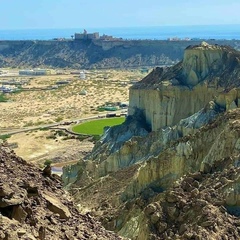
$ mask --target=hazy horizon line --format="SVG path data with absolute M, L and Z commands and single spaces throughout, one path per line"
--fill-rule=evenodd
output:
M 157 27 L 155 28 L 162 27 L 198 27 L 217 26 L 240 26 L 240 23 L 235 23 L 237 24 L 202 24 L 176 25 L 152 25 L 134 26 L 105 26 L 107 27 L 99 26 L 94 27 L 92 26 L 88 26 L 82 27 L 84 26 L 78 27 L 64 27 L 46 28 L 16 28 L 0 29 L 0 31 L 7 31 L 26 30 L 44 30 L 63 29 L 107 29 L 120 28 L 118 29 L 125 28 L 148 28 L 146 27 L 152 28 Z

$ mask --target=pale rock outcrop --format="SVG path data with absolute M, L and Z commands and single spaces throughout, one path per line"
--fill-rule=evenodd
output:
M 147 131 L 135 124 L 128 125 L 127 122 L 120 127 L 110 129 L 112 132 L 110 138 L 109 133 L 105 133 L 100 141 L 95 147 L 92 152 L 86 160 L 80 160 L 77 164 L 66 166 L 64 169 L 62 178 L 66 186 L 67 184 L 74 183 L 77 179 L 81 187 L 87 182 L 89 183 L 112 172 L 116 172 L 120 169 L 125 168 L 134 164 L 145 161 L 152 157 L 158 156 L 164 149 L 168 147 L 170 143 L 189 134 L 195 133 L 199 128 L 212 121 L 224 110 L 222 109 L 212 102 L 189 118 L 183 119 L 176 125 L 171 127 L 166 127 L 154 132 L 147 133 Z M 138 136 L 134 136 L 126 141 L 119 141 L 119 135 L 125 136 L 126 131 L 125 125 L 126 123 L 129 132 L 143 132 L 144 134 Z M 179 154 L 190 152 L 188 145 L 179 143 L 178 150 Z M 118 130 L 117 134 L 114 133 Z
M 140 82 L 130 88 L 130 95 L 129 114 L 133 116 L 136 108 L 143 110 L 146 122 L 151 126 L 153 132 L 163 127 L 175 125 L 182 119 L 192 115 L 201 109 L 209 102 L 215 98 L 217 104 L 221 107 L 228 109 L 238 106 L 238 101 L 239 95 L 238 90 L 232 88 L 240 86 L 240 73 L 239 54 L 233 49 L 216 45 L 209 45 L 203 42 L 201 45 L 188 47 L 185 51 L 183 61 L 172 67 L 164 69 L 157 68 Z
M 217 70 L 225 65 L 224 62 L 225 62 L 223 58 L 224 54 L 224 52 L 221 47 L 217 46 L 213 46 L 206 43 L 207 42 L 202 42 L 199 46 L 187 48 L 184 53 L 183 64 L 182 78 L 185 85 L 191 86 L 195 86 L 206 78 L 211 71 Z
M 133 118 L 141 112 L 141 116 L 136 122 L 126 123 L 119 127 L 107 130 L 103 137 L 88 157 L 77 164 L 64 169 L 63 176 L 65 184 L 69 186 L 77 202 L 81 203 L 82 207 L 89 206 L 108 229 L 114 230 L 129 238 L 138 239 L 179 239 L 204 238 L 208 232 L 213 240 L 217 235 L 217 228 L 212 231 L 208 230 L 214 225 L 215 213 L 220 216 L 218 226 L 225 226 L 224 221 L 226 214 L 221 214 L 222 210 L 219 206 L 228 206 L 238 207 L 240 197 L 238 179 L 240 147 L 240 124 L 238 120 L 240 116 L 239 102 L 240 72 L 240 54 L 231 48 L 203 43 L 197 46 L 191 46 L 186 49 L 183 61 L 170 68 L 156 68 L 140 82 L 131 87 L 130 94 L 129 119 Z M 165 191 L 172 187 L 174 194 L 167 197 L 168 204 L 162 204 L 162 199 Z M 147 219 L 142 212 L 148 201 L 159 203 L 146 209 Z M 212 202 L 210 198 L 214 198 L 214 189 L 219 189 L 216 201 Z M 231 231 L 231 224 L 227 224 L 224 233 Z M 204 215 L 202 211 L 209 213 L 210 218 L 198 217 Z M 176 186 L 181 186 L 182 191 L 174 190 Z M 239 236 L 240 232 L 236 231 L 232 236 Z M 196 203 L 190 199 L 200 199 Z M 78 173 L 74 178 L 71 172 Z M 209 201 L 209 207 L 204 208 Z M 215 179 L 211 176 L 220 177 Z

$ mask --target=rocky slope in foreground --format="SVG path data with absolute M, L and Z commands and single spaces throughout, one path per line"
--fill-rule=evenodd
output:
M 10 150 L 6 147 L 0 145 L 0 240 L 15 240 L 19 239 L 32 240 L 37 239 L 41 240 L 48 239 L 54 240 L 59 239 L 69 240 L 78 239 L 115 239 L 121 239 L 112 233 L 107 231 L 88 214 L 84 215 L 79 213 L 70 200 L 66 192 L 62 190 L 61 180 L 56 177 L 47 176 L 40 170 L 18 157 Z
M 203 43 L 201 45 L 190 47 L 186 50 L 183 61 L 176 65 L 167 69 L 157 68 L 139 83 L 130 89 L 130 106 L 136 110 L 130 109 L 131 113 L 126 122 L 120 126 L 108 129 L 87 159 L 80 160 L 78 164 L 67 167 L 63 175 L 63 180 L 72 193 L 75 199 L 83 208 L 87 206 L 102 222 L 104 226 L 134 240 L 161 239 L 204 239 L 208 240 L 235 239 L 240 239 L 239 219 L 240 203 L 239 167 L 240 145 L 240 111 L 239 107 L 240 65 L 240 53 L 226 46 L 214 46 Z

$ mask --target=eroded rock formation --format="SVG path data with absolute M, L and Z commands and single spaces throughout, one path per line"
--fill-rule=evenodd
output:
M 240 205 L 239 189 L 240 123 L 239 95 L 240 75 L 240 53 L 228 47 L 203 43 L 186 49 L 183 61 L 170 68 L 157 68 L 139 83 L 130 89 L 130 116 L 124 124 L 107 131 L 87 159 L 83 159 L 78 164 L 67 167 L 63 175 L 64 182 L 82 208 L 87 207 L 100 219 L 107 228 L 116 231 L 121 235 L 134 239 L 222 239 L 220 235 L 225 235 L 227 239 L 240 239 L 239 221 L 234 215 L 238 213 Z
M 185 51 L 183 60 L 178 64 L 173 67 L 167 68 L 157 68 L 139 83 L 130 88 L 130 99 L 129 114 L 132 116 L 137 108 L 144 110 L 146 120 L 151 126 L 153 131 L 166 126 L 171 126 L 176 124 L 182 119 L 190 116 L 200 110 L 210 101 L 217 97 L 217 103 L 228 110 L 233 106 L 238 106 L 239 90 L 233 90 L 229 93 L 225 92 L 234 88 L 238 88 L 240 84 L 240 57 L 238 52 L 228 47 L 223 47 L 216 45 L 209 45 L 205 42 L 200 45 L 188 47 Z

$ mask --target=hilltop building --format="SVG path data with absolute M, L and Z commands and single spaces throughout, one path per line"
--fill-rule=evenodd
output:
M 98 39 L 100 38 L 99 33 L 100 32 L 88 33 L 87 32 L 84 28 L 84 32 L 82 33 L 75 33 L 75 40 L 89 40 Z
M 75 40 L 94 40 L 111 41 L 122 40 L 122 38 L 116 38 L 110 35 L 102 34 L 104 35 L 100 36 L 99 32 L 89 33 L 84 29 L 83 33 L 75 33 Z

